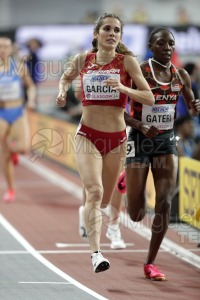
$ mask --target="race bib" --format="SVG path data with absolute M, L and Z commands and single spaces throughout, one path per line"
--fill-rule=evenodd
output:
M 120 81 L 120 74 L 110 74 L 91 73 L 87 74 L 83 74 L 83 87 L 86 101 L 87 100 L 118 100 L 120 97 L 120 92 L 115 90 L 112 87 L 104 85 L 106 84 L 103 82 L 109 78 L 113 78 L 116 79 Z
M 148 106 L 143 104 L 142 113 L 142 120 L 143 124 L 148 125 L 152 125 L 156 127 L 160 130 L 165 130 L 172 129 L 174 124 L 175 104 L 167 104 Z
M 135 157 L 135 145 L 134 141 L 128 141 L 127 144 L 127 157 L 126 155 L 127 158 L 131 157 Z
M 6 83 L 0 82 L 0 100 L 6 101 L 7 100 L 12 100 L 17 99 L 21 97 L 21 90 L 20 86 L 19 81 L 11 81 L 13 82 Z

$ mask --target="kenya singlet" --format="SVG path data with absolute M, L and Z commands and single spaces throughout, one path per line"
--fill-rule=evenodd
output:
M 140 120 L 145 125 L 152 125 L 156 127 L 161 131 L 165 130 L 169 130 L 173 128 L 176 111 L 176 104 L 178 100 L 182 88 L 182 84 L 177 70 L 172 64 L 170 68 L 172 76 L 170 83 L 164 83 L 160 82 L 156 79 L 152 65 L 151 59 L 150 59 L 142 64 L 142 68 L 143 74 L 149 85 L 153 94 L 154 94 L 155 102 L 154 106 L 149 106 L 136 102 L 132 99 L 131 106 L 131 115 L 136 119 Z

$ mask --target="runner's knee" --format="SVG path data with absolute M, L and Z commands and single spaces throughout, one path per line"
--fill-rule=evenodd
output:
M 163 214 L 168 214 L 170 210 L 171 206 L 171 199 L 170 201 L 169 197 L 166 196 L 161 199 L 156 201 L 155 210 L 156 213 Z
M 137 222 L 141 221 L 144 217 L 146 212 L 144 208 L 140 208 L 139 210 L 131 210 L 127 211 L 129 212 L 129 215 L 132 221 Z
M 96 184 L 89 186 L 85 188 L 86 190 L 86 200 L 87 202 L 94 201 L 102 201 L 103 195 L 103 187 L 99 185 L 94 185 Z
M 142 196 L 132 197 L 129 195 L 127 195 L 127 209 L 130 217 L 132 221 L 136 222 L 140 221 L 145 217 L 146 211 L 146 199 L 144 195 Z

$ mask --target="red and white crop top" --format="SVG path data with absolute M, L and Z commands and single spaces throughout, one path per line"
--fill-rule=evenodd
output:
M 117 54 L 114 58 L 109 64 L 103 65 L 98 65 L 96 62 L 96 53 L 89 53 L 86 58 L 84 66 L 80 73 L 81 78 L 82 94 L 82 106 L 95 105 L 99 105 L 120 107 L 125 108 L 127 102 L 128 96 L 113 89 L 109 86 L 105 85 L 104 81 L 110 77 L 118 79 L 122 84 L 128 87 L 131 87 L 131 83 L 132 81 L 129 75 L 126 71 L 124 67 L 124 54 Z

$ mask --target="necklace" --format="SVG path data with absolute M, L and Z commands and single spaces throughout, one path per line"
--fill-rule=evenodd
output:
M 163 68 L 167 69 L 171 67 L 171 61 L 169 65 L 170 66 L 166 66 L 162 64 L 156 60 L 152 58 L 151 61 L 153 61 L 158 64 L 162 66 Z

